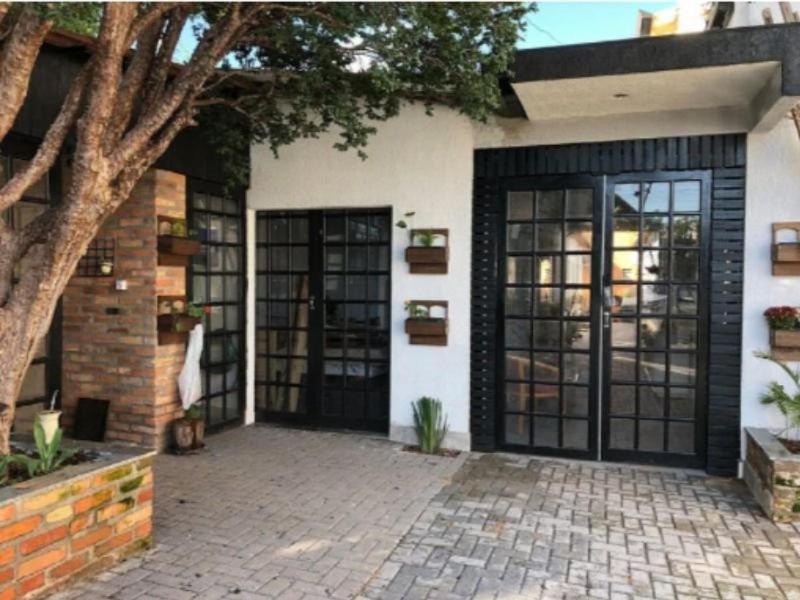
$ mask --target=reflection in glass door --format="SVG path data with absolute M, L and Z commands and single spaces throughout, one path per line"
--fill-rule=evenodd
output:
M 708 236 L 707 227 L 709 184 L 708 176 L 701 172 L 611 178 L 608 183 L 608 228 L 606 278 L 606 375 L 604 418 L 604 454 L 607 458 L 702 467 L 704 458 L 705 385 L 706 287 L 702 283 L 706 278 Z
M 664 172 L 603 178 L 577 176 L 523 180 L 507 184 L 502 231 L 502 323 L 497 342 L 502 343 L 497 434 L 502 447 L 545 454 L 702 467 L 705 457 L 707 299 L 710 179 L 707 172 Z
M 204 319 L 205 338 L 201 364 L 207 425 L 212 428 L 241 422 L 243 416 L 244 396 L 244 325 L 245 321 L 244 208 L 242 194 L 231 197 L 223 195 L 222 190 L 196 181 L 189 181 L 189 216 L 190 228 L 196 230 L 202 245 L 202 252 L 192 259 L 188 294 L 192 301 L 211 307 Z
M 539 188 L 508 192 L 506 205 L 504 315 L 504 373 L 502 439 L 505 446 L 526 448 L 543 453 L 591 457 L 595 455 L 594 387 L 595 369 L 591 363 L 594 344 L 592 323 L 598 319 L 593 304 L 597 255 L 594 243 L 598 193 L 593 178 L 569 178 L 541 184 Z
M 256 345 L 256 411 L 260 419 L 311 425 L 384 431 L 388 428 L 389 384 L 390 212 L 384 208 L 355 210 L 260 212 L 257 219 Z

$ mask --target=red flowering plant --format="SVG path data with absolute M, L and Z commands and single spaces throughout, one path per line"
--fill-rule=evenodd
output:
M 797 321 L 800 316 L 800 309 L 788 306 L 780 306 L 778 307 L 770 307 L 764 313 L 771 330 L 789 330 L 800 329 L 800 323 Z

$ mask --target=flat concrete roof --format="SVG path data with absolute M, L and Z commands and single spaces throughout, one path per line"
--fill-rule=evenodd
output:
M 800 22 L 780 25 L 712 30 L 700 33 L 638 38 L 606 42 L 522 50 L 517 53 L 512 69 L 513 74 L 512 83 L 617 75 L 732 65 L 747 63 L 780 62 L 782 66 L 783 95 L 800 95 Z
M 565 122 L 577 119 L 618 119 L 631 114 L 649 114 L 656 118 L 668 117 L 677 121 L 694 120 L 700 122 L 724 114 L 726 128 L 736 131 L 769 130 L 800 98 L 800 23 L 782 25 L 714 30 L 701 33 L 639 38 L 607 42 L 524 50 L 517 53 L 510 78 L 502 83 L 506 104 L 506 116 L 526 118 L 536 122 Z

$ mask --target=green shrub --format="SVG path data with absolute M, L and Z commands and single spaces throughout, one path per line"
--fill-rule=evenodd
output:
M 442 405 L 439 400 L 427 397 L 422 397 L 412 405 L 416 433 L 419 441 L 420 450 L 427 454 L 434 454 L 438 453 L 448 430 L 447 420 L 443 412 Z
M 783 384 L 773 381 L 768 384 L 767 391 L 761 395 L 760 402 L 764 405 L 775 405 L 786 420 L 786 427 L 783 433 L 787 434 L 800 428 L 800 370 L 794 371 L 786 364 L 767 353 L 757 352 L 756 356 L 772 362 L 781 368 L 793 384 L 794 391 L 790 392 L 786 390 Z
M 37 420 L 34 425 L 34 439 L 37 451 L 35 457 L 24 454 L 17 454 L 11 455 L 10 460 L 21 464 L 26 468 L 29 477 L 44 475 L 56 470 L 77 453 L 77 449 L 61 449 L 62 430 L 59 426 L 49 444 L 45 441 L 45 434 L 41 423 Z

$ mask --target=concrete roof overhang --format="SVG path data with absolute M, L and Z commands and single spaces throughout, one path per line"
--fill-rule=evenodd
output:
M 743 131 L 769 131 L 800 99 L 800 23 L 772 26 L 717 30 L 699 33 L 527 50 L 518 52 L 513 66 L 513 75 L 504 86 L 507 93 L 513 91 L 510 116 L 524 117 L 533 122 L 552 122 L 581 119 L 615 119 L 638 112 L 639 116 L 668 114 L 673 118 L 702 118 L 713 113 L 725 114 L 734 128 Z

